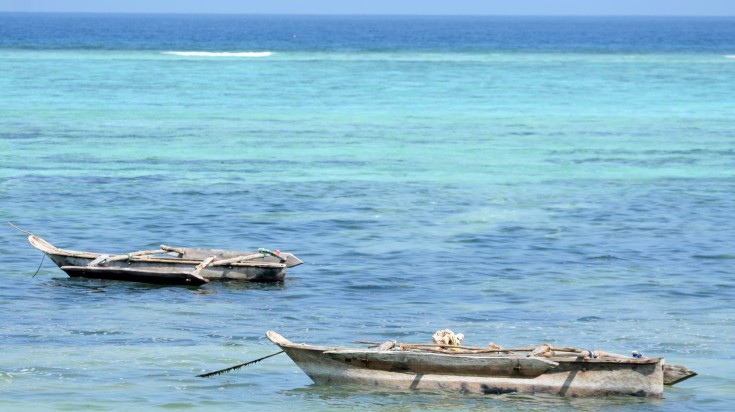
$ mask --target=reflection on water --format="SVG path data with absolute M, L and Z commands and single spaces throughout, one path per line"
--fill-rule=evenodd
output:
M 350 407 L 354 410 L 388 410 L 403 411 L 426 410 L 508 410 L 537 411 L 560 410 L 576 411 L 583 410 L 626 410 L 633 408 L 643 411 L 658 411 L 663 404 L 663 400 L 629 397 L 609 397 L 602 399 L 571 399 L 548 395 L 511 394 L 497 395 L 485 395 L 450 393 L 419 390 L 387 390 L 383 388 L 349 385 L 323 385 L 311 384 L 304 387 L 278 392 L 286 398 L 295 398 L 307 405 L 321 405 L 325 408 L 341 409 Z

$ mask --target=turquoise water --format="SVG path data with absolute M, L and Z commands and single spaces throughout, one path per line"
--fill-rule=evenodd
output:
M 733 327 L 735 295 L 735 135 L 735 53 L 731 20 L 674 19 L 668 20 L 462 19 L 243 17 L 101 16 L 3 15 L 0 71 L 0 216 L 65 248 L 117 253 L 168 245 L 248 249 L 263 247 L 292 251 L 307 263 L 289 271 L 285 283 L 273 285 L 217 283 L 194 289 L 69 278 L 10 227 L 0 231 L 4 281 L 0 287 L 0 410 L 192 410 L 231 409 L 270 410 L 286 406 L 299 410 L 444 410 L 455 409 L 540 410 L 728 410 L 735 398 Z M 429 342 L 434 331 L 446 328 L 466 334 L 465 344 L 515 346 L 545 342 L 626 353 L 635 350 L 695 369 L 701 375 L 667 390 L 665 400 L 615 399 L 572 400 L 514 395 L 484 397 L 316 386 L 283 354 L 218 378 L 200 379 L 194 376 L 276 352 L 263 333 L 273 329 L 294 341 L 338 345 L 357 339 Z

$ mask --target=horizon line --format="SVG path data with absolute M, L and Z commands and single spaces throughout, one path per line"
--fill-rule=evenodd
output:
M 688 17 L 719 18 L 735 17 L 735 14 L 720 15 L 714 14 L 560 14 L 499 14 L 421 13 L 414 14 L 408 13 L 333 13 L 326 12 L 312 13 L 262 12 L 189 12 L 167 11 L 26 11 L 4 10 L 0 9 L 0 14 L 78 14 L 101 15 L 203 15 L 248 16 L 309 16 L 313 17 L 320 16 L 347 17 L 629 17 L 658 17 L 665 18 Z

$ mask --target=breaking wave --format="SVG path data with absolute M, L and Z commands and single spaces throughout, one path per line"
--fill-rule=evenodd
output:
M 268 51 L 260 52 L 215 52 L 193 51 L 167 51 L 162 53 L 164 54 L 180 56 L 191 57 L 267 57 L 272 55 L 273 53 Z

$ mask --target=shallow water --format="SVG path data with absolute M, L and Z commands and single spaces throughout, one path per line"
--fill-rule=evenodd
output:
M 732 332 L 735 321 L 735 258 L 732 211 L 735 207 L 735 149 L 732 126 L 735 67 L 732 24 L 698 19 L 655 20 L 664 37 L 652 42 L 650 20 L 583 20 L 594 36 L 575 28 L 579 20 L 457 20 L 295 19 L 264 17 L 270 32 L 255 18 L 200 18 L 176 25 L 176 16 L 129 16 L 120 23 L 130 38 L 110 35 L 112 15 L 79 24 L 75 16 L 4 15 L 0 58 L 0 216 L 65 248 L 109 252 L 155 248 L 160 244 L 241 249 L 262 247 L 292 251 L 307 263 L 290 270 L 282 285 L 212 283 L 197 289 L 69 278 L 10 227 L 0 232 L 4 280 L 0 288 L 0 364 L 0 409 L 46 410 L 270 409 L 286 404 L 298 410 L 431 410 L 488 408 L 502 410 L 725 410 L 735 401 Z M 342 345 L 356 339 L 428 342 L 435 330 L 447 328 L 466 334 L 465 344 L 514 346 L 546 342 L 624 353 L 635 350 L 695 369 L 699 376 L 667 390 L 665 399 L 567 399 L 513 395 L 487 397 L 316 386 L 284 355 L 208 380 L 194 376 L 277 352 L 263 334 L 273 329 L 296 342 Z M 605 36 L 616 29 L 644 34 L 605 42 Z M 296 30 L 302 46 L 280 36 Z M 210 28 L 194 36 L 186 23 Z M 549 42 L 547 33 L 577 33 Z M 206 53 L 181 56 L 168 51 Z

